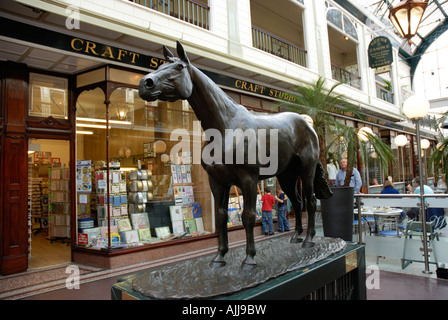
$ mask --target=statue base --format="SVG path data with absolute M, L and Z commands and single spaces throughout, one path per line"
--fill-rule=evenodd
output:
M 339 278 L 346 277 L 350 272 L 354 288 L 344 293 L 348 298 L 365 299 L 365 267 L 364 246 L 348 243 L 340 239 L 317 237 L 313 239 L 313 246 L 309 248 L 302 248 L 300 243 L 289 243 L 289 237 L 281 237 L 262 241 L 257 243 L 256 268 L 242 268 L 242 262 L 245 257 L 245 246 L 230 250 L 226 256 L 226 265 L 218 267 L 210 265 L 214 255 L 210 255 L 188 260 L 175 264 L 161 267 L 123 278 L 120 282 L 112 286 L 112 299 L 118 300 L 125 299 L 238 299 L 301 299 L 330 285 Z M 334 293 L 340 297 L 343 293 Z M 324 292 L 331 292 L 327 287 Z

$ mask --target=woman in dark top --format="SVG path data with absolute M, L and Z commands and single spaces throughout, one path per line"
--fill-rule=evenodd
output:
M 381 194 L 399 194 L 399 190 L 395 189 L 393 184 L 392 181 L 388 180 L 387 179 L 384 183 L 384 187 L 382 191 L 381 190 Z M 403 210 L 400 216 L 399 223 L 401 223 L 406 216 L 406 214 Z
M 384 183 L 384 187 L 382 191 L 381 190 L 381 194 L 399 194 L 399 192 L 398 190 L 394 188 L 393 184 L 390 180 L 386 180 Z

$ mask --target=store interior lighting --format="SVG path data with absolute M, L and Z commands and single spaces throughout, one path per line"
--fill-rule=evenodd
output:
M 93 132 L 91 131 L 78 130 L 77 129 L 76 134 L 93 135 Z
M 101 129 L 105 129 L 108 127 L 105 125 L 92 124 L 76 123 L 76 126 L 79 127 L 96 128 Z M 109 125 L 109 129 L 111 128 Z
M 78 121 L 93 122 L 106 123 L 106 119 L 88 118 L 81 117 L 77 117 L 76 120 Z M 128 125 L 132 125 L 132 122 L 128 121 L 116 120 L 109 120 L 109 123 L 114 124 Z

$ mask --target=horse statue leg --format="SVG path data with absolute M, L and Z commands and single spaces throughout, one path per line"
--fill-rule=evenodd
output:
M 302 178 L 302 185 L 303 189 L 302 192 L 303 196 L 306 200 L 307 209 L 308 217 L 308 224 L 306 237 L 303 243 L 302 242 L 302 247 L 310 247 L 314 245 L 311 241 L 315 234 L 316 233 L 315 228 L 315 222 L 316 202 L 316 198 L 314 194 L 314 182 L 315 170 L 307 171 Z
M 242 264 L 243 268 L 252 268 L 256 266 L 255 256 L 256 252 L 254 240 L 254 227 L 256 218 L 255 214 L 256 210 L 257 188 L 257 178 L 248 176 L 242 181 L 241 187 L 243 195 L 244 203 L 244 208 L 242 214 L 242 219 L 243 225 L 245 229 L 246 235 L 246 257 Z
M 228 236 L 227 231 L 228 209 L 229 194 L 230 188 L 223 185 L 215 181 L 216 180 L 209 176 L 209 181 L 216 205 L 216 209 L 217 209 L 215 214 L 218 231 L 218 252 L 216 256 L 212 261 L 212 266 L 224 266 L 226 263 L 224 257 L 228 250 Z
M 299 179 L 298 175 L 293 168 L 288 168 L 282 173 L 277 176 L 279 182 L 282 189 L 290 200 L 295 212 L 296 223 L 295 226 L 295 232 L 290 241 L 292 243 L 297 243 L 303 241 L 299 237 L 303 231 L 302 221 L 301 217 L 302 207 L 302 202 L 297 189 L 297 184 Z

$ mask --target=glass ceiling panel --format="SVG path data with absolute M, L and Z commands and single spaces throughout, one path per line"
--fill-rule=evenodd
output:
M 421 38 L 425 38 L 440 26 L 441 26 L 448 16 L 448 0 L 429 0 L 427 8 L 425 12 L 420 26 L 418 30 L 418 36 L 412 37 L 413 44 L 411 48 L 413 53 L 422 42 Z M 401 0 L 352 0 L 353 3 L 360 7 L 364 7 L 371 12 L 377 17 L 382 20 L 388 20 L 389 11 L 389 7 L 393 7 L 399 4 Z

